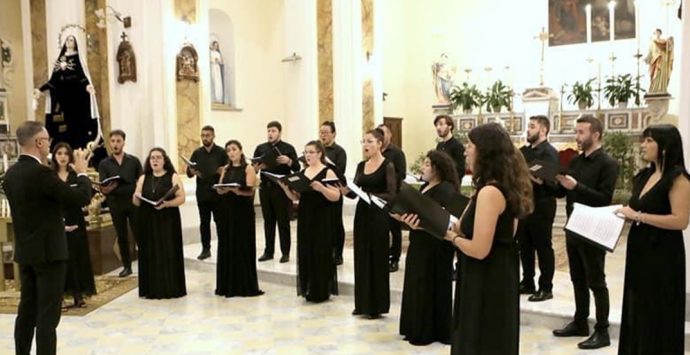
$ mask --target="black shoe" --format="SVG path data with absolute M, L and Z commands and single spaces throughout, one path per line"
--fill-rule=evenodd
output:
M 200 254 L 198 255 L 197 259 L 199 260 L 203 260 L 209 258 L 211 255 L 210 249 L 208 249 L 204 248 Z
M 593 334 L 586 340 L 578 343 L 578 348 L 583 349 L 596 349 L 608 346 L 610 345 L 610 338 L 607 330 L 595 330 Z
M 274 259 L 273 258 L 273 256 L 271 255 L 264 254 L 258 258 L 258 261 L 261 262 Z
M 394 272 L 398 271 L 399 267 L 399 265 L 398 261 L 390 261 L 389 270 L 389 272 Z
M 560 329 L 553 330 L 553 335 L 557 337 L 564 337 L 585 336 L 589 336 L 589 330 L 587 325 L 582 326 L 577 324 L 574 322 L 569 322 L 564 328 Z
M 536 293 L 536 290 L 534 286 L 528 286 L 522 283 L 520 283 L 519 288 L 519 294 L 529 294 L 531 295 Z
M 369 314 L 368 316 L 367 314 L 367 319 L 372 320 L 381 318 L 381 315 L 379 314 Z
M 548 300 L 553 298 L 553 295 L 551 291 L 549 291 L 539 290 L 538 292 L 528 297 L 528 301 L 533 302 L 539 302 Z
M 131 267 L 124 267 L 122 271 L 119 273 L 119 277 L 126 277 L 132 274 L 132 272 Z
M 361 315 L 361 312 L 359 310 L 355 309 L 352 311 L 352 315 L 357 316 L 357 315 Z
M 287 263 L 289 261 L 289 257 L 288 255 L 285 255 L 281 256 L 281 257 L 279 261 L 281 263 Z
M 335 265 L 339 265 L 338 266 L 343 264 L 343 260 L 342 256 L 336 256 L 334 259 L 334 260 Z

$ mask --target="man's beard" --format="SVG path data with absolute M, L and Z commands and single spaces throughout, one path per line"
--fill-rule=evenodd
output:
M 538 133 L 533 135 L 528 135 L 527 137 L 527 141 L 528 143 L 533 144 L 538 141 L 539 137 L 539 134 Z
M 202 144 L 206 147 L 211 147 L 213 145 L 213 141 L 208 142 L 204 141 L 202 141 Z
M 593 143 L 593 142 L 591 138 L 588 138 L 580 143 L 581 150 L 584 152 L 588 150 L 592 147 Z
M 437 133 L 439 137 L 444 138 L 448 136 L 450 132 L 450 129 L 447 129 L 444 131 L 437 130 Z

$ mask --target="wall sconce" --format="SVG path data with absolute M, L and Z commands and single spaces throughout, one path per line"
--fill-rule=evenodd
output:
M 108 5 L 104 8 L 100 8 L 94 11 L 95 15 L 99 18 L 99 20 L 96 25 L 101 29 L 106 28 L 108 22 L 112 22 L 113 19 L 123 23 L 124 28 L 131 28 L 131 16 L 123 16 L 120 12 L 116 10 L 112 7 Z

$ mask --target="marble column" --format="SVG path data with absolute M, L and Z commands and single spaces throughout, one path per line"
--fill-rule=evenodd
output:
M 317 35 L 318 57 L 318 77 L 319 109 L 318 120 L 319 124 L 328 120 L 333 120 L 334 114 L 333 105 L 334 107 L 333 62 L 333 5 L 332 0 L 317 0 Z
M 48 77 L 47 41 L 46 7 L 45 0 L 30 0 L 31 45 L 33 76 L 33 88 L 37 88 L 47 81 Z M 39 100 L 39 104 L 34 113 L 36 121 L 44 121 L 45 117 L 45 104 L 44 100 Z
M 85 26 L 87 31 L 90 35 L 91 45 L 87 53 L 87 63 L 93 86 L 95 89 L 99 110 L 102 133 L 106 138 L 111 128 L 110 115 L 110 105 L 109 78 L 108 67 L 102 63 L 108 63 L 108 41 L 106 29 L 99 28 L 96 24 L 99 20 L 94 11 L 106 7 L 106 0 L 85 0 Z
M 690 167 L 690 34 L 690 5 L 690 1 L 683 1 L 682 16 L 683 20 L 681 34 L 682 32 L 681 56 L 679 68 L 680 72 L 680 78 L 679 101 L 680 105 L 678 125 L 683 141 L 683 148 L 685 156 L 685 163 L 686 167 Z M 686 256 L 686 293 L 690 299 L 690 293 L 687 291 L 690 284 L 690 265 Z M 685 249 L 686 251 L 690 250 L 690 232 L 686 229 L 684 233 Z M 690 311 L 686 306 L 686 321 Z
M 373 0 L 361 0 L 362 38 L 362 48 L 366 69 L 362 88 L 362 106 L 363 114 L 362 131 L 365 132 L 375 127 L 374 100 L 374 71 L 372 57 L 374 54 L 374 5 Z

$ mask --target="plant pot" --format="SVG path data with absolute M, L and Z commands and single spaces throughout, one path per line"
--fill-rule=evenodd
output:
M 463 109 L 463 113 L 466 114 L 470 114 L 472 113 L 472 109 L 470 108 L 468 109 Z
M 628 101 L 617 102 L 617 107 L 622 109 L 627 108 L 628 104 Z
M 580 111 L 583 111 L 587 109 L 588 107 L 586 103 L 584 102 L 578 102 L 578 107 Z
M 501 112 L 501 110 L 502 106 L 495 106 L 493 107 L 492 108 L 492 112 L 497 114 Z

